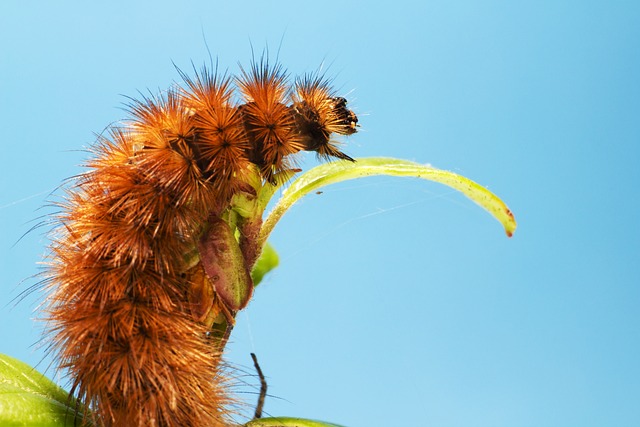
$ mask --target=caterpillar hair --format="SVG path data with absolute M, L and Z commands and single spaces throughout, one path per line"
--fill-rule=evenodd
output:
M 259 166 L 262 173 L 266 178 L 271 180 L 276 172 L 289 167 L 286 156 L 296 153 L 304 148 L 301 135 L 295 127 L 295 123 L 289 108 L 285 104 L 288 94 L 288 90 L 286 86 L 286 76 L 281 66 L 269 68 L 267 61 L 258 64 L 254 64 L 249 73 L 242 69 L 242 75 L 238 82 L 242 93 L 247 102 L 241 107 L 247 135 L 251 142 L 250 160 Z
M 230 392 L 230 374 L 222 359 L 224 340 L 212 340 L 212 336 L 228 336 L 236 312 L 247 304 L 250 292 L 238 303 L 221 292 L 217 272 L 230 250 L 227 239 L 237 239 L 225 221 L 235 193 L 251 193 L 254 174 L 271 183 L 277 173 L 292 169 L 292 155 L 302 150 L 315 151 L 319 157 L 353 160 L 339 150 L 332 134 L 348 135 L 357 131 L 357 116 L 347 108 L 345 99 L 335 95 L 327 81 L 313 74 L 297 79 L 290 88 L 285 70 L 264 60 L 255 62 L 235 79 L 203 69 L 192 78 L 181 72 L 184 83 L 156 96 L 149 96 L 130 102 L 130 119 L 112 127 L 92 146 L 88 169 L 67 188 L 52 236 L 45 280 L 48 291 L 44 314 L 52 350 L 70 379 L 71 393 L 84 402 L 93 424 L 100 426 L 208 426 L 231 426 L 234 402 Z M 244 248 L 239 254 L 244 260 L 237 277 L 250 283 L 249 272 L 258 255 Z M 238 87 L 241 101 L 236 101 L 234 85 Z

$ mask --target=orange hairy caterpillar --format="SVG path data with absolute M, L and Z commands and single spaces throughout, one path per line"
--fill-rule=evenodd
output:
M 204 70 L 191 78 L 181 73 L 185 85 L 168 90 L 165 94 L 132 102 L 130 122 L 109 128 L 107 136 L 100 137 L 87 164 L 90 170 L 77 178 L 60 205 L 59 224 L 54 234 L 47 274 L 46 318 L 53 351 L 71 379 L 71 391 L 92 410 L 92 423 L 103 426 L 231 426 L 228 406 L 232 404 L 221 356 L 236 313 L 248 303 L 254 288 L 249 274 L 261 250 L 255 241 L 260 219 L 234 221 L 236 199 L 256 197 L 256 180 L 270 182 L 291 168 L 290 156 L 302 150 L 315 151 L 322 158 L 352 159 L 340 151 L 330 135 L 356 133 L 357 116 L 346 107 L 346 99 L 335 96 L 326 81 L 315 75 L 298 79 L 290 90 L 284 69 L 261 60 L 235 80 Z M 242 96 L 242 102 L 234 103 L 234 80 Z

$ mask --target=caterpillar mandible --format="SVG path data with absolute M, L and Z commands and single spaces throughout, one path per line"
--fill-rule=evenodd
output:
M 249 273 L 260 252 L 252 243 L 251 223 L 235 232 L 228 227 L 229 210 L 238 194 L 252 195 L 256 178 L 268 183 L 292 167 L 292 156 L 300 151 L 315 151 L 320 157 L 353 160 L 341 151 L 332 134 L 350 135 L 357 131 L 358 118 L 347 106 L 346 99 L 336 96 L 327 81 L 316 74 L 298 78 L 291 87 L 283 67 L 256 60 L 235 79 L 204 69 L 190 77 L 180 71 L 184 82 L 159 95 L 131 102 L 129 121 L 110 127 L 91 149 L 88 171 L 77 177 L 60 204 L 46 269 L 47 296 L 44 315 L 52 350 L 70 378 L 71 392 L 91 409 L 91 421 L 98 426 L 231 426 L 229 406 L 233 403 L 222 361 L 222 351 L 236 312 L 246 305 L 253 289 Z M 235 102 L 234 87 L 238 88 L 242 101 Z

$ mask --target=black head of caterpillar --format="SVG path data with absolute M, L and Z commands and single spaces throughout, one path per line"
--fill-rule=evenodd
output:
M 353 161 L 351 157 L 345 154 L 338 149 L 335 141 L 330 139 L 332 133 L 344 135 L 350 135 L 357 132 L 358 119 L 355 113 L 347 108 L 347 99 L 335 96 L 329 86 L 327 81 L 319 77 L 307 76 L 296 81 L 291 110 L 300 136 L 306 151 L 316 151 L 320 157 L 326 158 L 335 157 L 346 160 Z

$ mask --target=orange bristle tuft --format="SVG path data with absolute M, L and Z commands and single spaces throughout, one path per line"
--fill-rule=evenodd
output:
M 244 172 L 249 164 L 247 153 L 251 148 L 244 128 L 243 116 L 236 107 L 231 104 L 232 91 L 230 85 L 230 79 L 224 78 L 219 81 L 217 77 L 204 70 L 193 79 L 183 74 L 187 89 L 182 92 L 189 112 L 193 115 L 193 123 L 197 137 L 195 143 L 201 157 L 202 168 L 210 175 L 211 181 L 216 185 L 218 193 L 227 201 L 238 189 Z
M 251 161 L 259 166 L 263 175 L 266 179 L 271 180 L 274 174 L 291 167 L 286 156 L 299 152 L 304 148 L 301 138 L 295 127 L 295 123 L 289 109 L 285 104 L 288 97 L 288 90 L 286 86 L 286 75 L 281 66 L 269 67 L 268 61 L 264 60 L 259 63 L 253 63 L 250 72 L 242 71 L 242 77 L 237 81 L 246 102 L 241 108 L 245 122 L 245 128 L 252 145 L 249 157 Z

